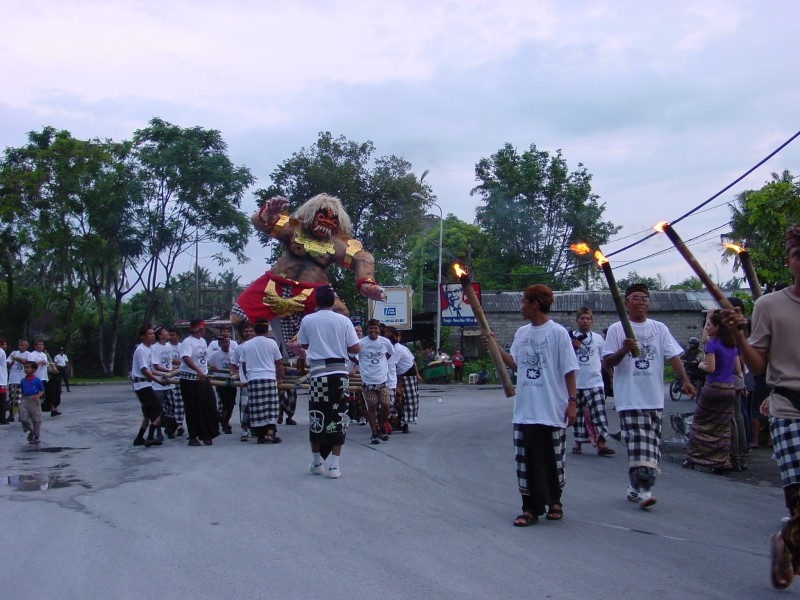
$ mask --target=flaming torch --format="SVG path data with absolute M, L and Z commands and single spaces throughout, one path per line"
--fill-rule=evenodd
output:
M 762 294 L 762 290 L 749 253 L 746 249 L 736 244 L 724 243 L 725 247 L 736 252 L 741 265 L 744 271 L 754 300 L 758 299 Z
M 654 227 L 655 230 L 666 234 L 670 240 L 717 302 L 722 308 L 729 309 L 734 308 L 716 284 L 711 279 L 672 227 L 668 222 L 659 222 Z
M 620 291 L 609 262 L 599 249 L 594 254 L 598 265 L 603 271 L 607 281 L 619 318 L 624 330 L 626 338 L 636 339 L 630 320 L 625 309 L 623 300 Z M 580 255 L 588 254 L 592 249 L 584 243 L 570 245 L 570 250 Z M 638 347 L 630 353 L 637 358 L 640 354 Z
M 505 393 L 506 397 L 512 397 L 516 393 L 503 361 L 498 344 L 493 336 L 484 312 L 475 292 L 471 281 L 467 272 L 459 265 L 455 263 L 454 268 L 455 273 L 461 284 L 463 293 L 466 297 L 478 322 L 481 332 L 488 340 L 488 350 L 494 366 L 497 372 Z

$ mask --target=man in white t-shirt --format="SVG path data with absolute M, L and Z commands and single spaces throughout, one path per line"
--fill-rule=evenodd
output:
M 138 329 L 141 342 L 136 348 L 134 352 L 130 376 L 133 383 L 133 388 L 140 402 L 143 419 L 138 433 L 133 443 L 134 446 L 143 446 L 161 445 L 163 441 L 160 425 L 162 407 L 153 390 L 153 383 L 160 383 L 158 379 L 153 372 L 153 360 L 151 347 L 155 340 L 155 335 L 152 327 L 148 323 Z M 144 435 L 149 426 L 148 439 L 144 440 Z
M 0 424 L 7 424 L 8 422 L 7 418 L 8 406 L 7 401 L 8 373 L 6 352 L 7 344 L 5 339 L 0 338 Z
M 523 527 L 537 523 L 540 515 L 545 514 L 547 519 L 557 521 L 563 518 L 561 495 L 564 479 L 566 428 L 574 423 L 576 412 L 576 376 L 579 366 L 566 329 L 548 318 L 548 314 L 553 301 L 552 289 L 538 283 L 524 289 L 520 307 L 523 318 L 530 322 L 517 330 L 509 352 L 499 349 L 504 363 L 517 373 L 517 392 L 514 405 L 513 424 L 518 484 L 522 499 L 522 512 L 514 521 L 514 526 Z
M 165 405 L 165 415 L 169 416 L 170 420 L 167 431 L 171 438 L 175 436 L 183 436 L 185 432 L 183 425 L 185 416 L 185 406 L 181 392 L 180 385 L 174 385 L 172 390 L 167 393 L 167 405 Z M 177 372 L 182 362 L 180 351 L 181 340 L 179 329 L 172 328 L 168 330 L 169 336 L 169 344 L 172 354 L 172 368 L 173 372 Z
M 18 340 L 18 349 L 14 351 L 9 355 L 6 361 L 9 367 L 8 388 L 9 417 L 8 421 L 13 423 L 15 414 L 18 414 L 22 396 L 20 383 L 25 376 L 24 369 L 24 365 L 28 360 L 29 353 L 28 350 L 29 345 L 27 340 Z
M 239 346 L 237 342 L 231 339 L 231 327 L 228 325 L 221 325 L 219 331 L 219 336 L 208 344 L 209 357 L 214 352 L 220 349 L 222 340 L 226 338 L 229 342 L 229 347 L 231 351 L 235 350 Z
M 688 378 L 680 359 L 683 349 L 663 323 L 648 318 L 649 304 L 649 289 L 641 283 L 629 286 L 625 293 L 625 306 L 636 339 L 626 337 L 622 323 L 617 321 L 609 327 L 603 351 L 604 367 L 614 370 L 614 399 L 627 449 L 629 472 L 628 500 L 637 502 L 644 510 L 657 502 L 651 491 L 659 469 L 662 418 L 664 399 L 664 363 L 666 359 L 683 383 L 684 391 L 694 398 L 695 390 Z M 638 348 L 640 356 L 634 357 L 630 352 Z
M 416 424 L 418 415 L 419 399 L 418 384 L 421 378 L 418 372 L 413 354 L 401 341 L 401 332 L 395 328 L 390 326 L 386 328 L 386 336 L 393 344 L 394 353 L 390 360 L 390 370 L 393 363 L 398 381 L 396 403 L 400 432 L 409 433 L 409 424 Z
M 189 438 L 188 445 L 195 447 L 202 445 L 213 446 L 213 439 L 219 435 L 219 414 L 216 407 L 216 397 L 208 377 L 207 352 L 208 347 L 204 337 L 205 323 L 202 319 L 196 318 L 190 321 L 189 336 L 181 343 L 180 352 L 182 361 L 179 370 L 181 394 L 184 401 Z
M 176 386 L 168 383 L 162 383 L 163 378 L 169 378 L 173 371 L 172 366 L 172 349 L 169 343 L 169 333 L 164 327 L 157 325 L 154 329 L 155 341 L 150 347 L 152 358 L 152 372 L 158 381 L 152 383 L 153 391 L 162 407 L 162 414 L 160 424 L 170 439 L 174 439 L 174 420 L 171 412 L 168 418 L 166 414 L 166 406 L 171 405 L 170 392 Z
M 328 459 L 328 477 L 334 479 L 341 476 L 339 462 L 342 446 L 345 442 L 349 391 L 349 375 L 348 355 L 359 353 L 360 347 L 353 323 L 346 317 L 332 310 L 336 296 L 331 286 L 325 285 L 316 288 L 317 311 L 302 318 L 297 340 L 307 352 L 310 380 L 308 402 L 311 451 L 312 455 L 309 471 L 314 474 L 323 474 L 325 470 L 323 460 Z
M 576 421 L 573 427 L 574 445 L 572 454 L 581 454 L 583 443 L 591 443 L 597 447 L 598 456 L 610 456 L 615 454 L 614 450 L 606 445 L 609 435 L 606 410 L 601 358 L 604 342 L 602 336 L 592 331 L 593 319 L 592 311 L 587 307 L 581 307 L 577 312 L 577 331 L 571 331 L 571 341 L 577 357 L 580 368 L 577 375 L 577 406 Z
M 380 336 L 380 320 L 372 319 L 367 322 L 367 335 L 359 340 L 360 349 L 357 356 L 363 391 L 368 410 L 368 420 L 372 433 L 371 444 L 379 444 L 380 440 L 388 441 L 388 436 L 385 425 L 390 413 L 390 391 L 388 385 L 388 360 L 394 352 L 392 344 L 386 337 Z M 380 403 L 380 411 L 377 410 Z
M 256 435 L 258 444 L 272 443 L 276 444 L 282 441 L 277 434 L 277 421 L 279 410 L 279 397 L 278 388 L 283 378 L 282 354 L 275 340 L 268 337 L 269 324 L 259 320 L 253 327 L 256 336 L 242 344 L 239 358 L 241 371 L 246 374 L 248 393 L 248 410 L 250 422 L 250 430 Z

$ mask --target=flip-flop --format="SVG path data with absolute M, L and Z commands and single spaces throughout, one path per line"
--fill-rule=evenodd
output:
M 780 533 L 774 533 L 770 539 L 770 543 L 772 559 L 771 566 L 771 581 L 773 586 L 777 589 L 785 589 L 789 587 L 793 581 L 794 575 L 791 562 L 791 556 L 787 551 L 782 537 Z
M 516 527 L 525 527 L 533 525 L 538 523 L 539 521 L 538 517 L 529 515 L 523 513 L 517 516 L 512 524 Z
M 598 449 L 598 455 L 601 456 L 610 456 L 616 454 L 616 451 L 612 448 L 605 446 L 605 447 Z
M 546 520 L 557 521 L 562 520 L 564 516 L 563 511 L 563 506 L 559 504 L 557 508 L 551 506 L 548 511 L 546 515 Z

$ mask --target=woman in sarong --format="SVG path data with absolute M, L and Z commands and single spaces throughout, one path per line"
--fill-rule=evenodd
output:
M 730 332 L 722 323 L 720 311 L 716 310 L 706 322 L 706 332 L 710 338 L 705 347 L 705 358 L 697 367 L 708 375 L 697 400 L 697 405 L 691 426 L 687 448 L 687 457 L 682 466 L 686 468 L 693 468 L 697 465 L 709 468 L 716 473 L 725 473 L 731 469 L 730 452 L 732 418 L 736 399 L 734 375 L 742 372 L 737 350 Z

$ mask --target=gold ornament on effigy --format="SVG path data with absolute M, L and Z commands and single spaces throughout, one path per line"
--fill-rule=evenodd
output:
M 305 235 L 304 231 L 301 229 L 296 232 L 294 243 L 300 244 L 309 255 L 320 258 L 324 257 L 329 254 L 335 254 L 335 248 L 333 242 L 330 240 L 319 240 Z
M 303 312 L 305 308 L 304 304 L 314 290 L 310 288 L 302 291 L 298 294 L 290 298 L 284 298 L 277 292 L 276 283 L 273 281 L 269 281 L 266 286 L 263 299 L 263 303 L 271 308 L 273 313 L 279 317 L 286 317 L 298 312 Z

